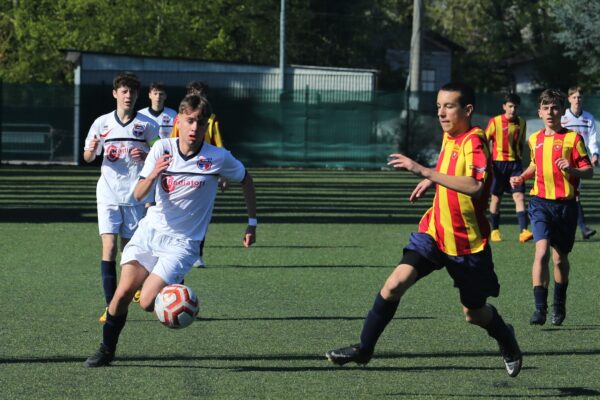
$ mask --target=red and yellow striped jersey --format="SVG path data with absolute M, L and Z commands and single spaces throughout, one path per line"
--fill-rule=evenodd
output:
M 493 161 L 522 161 L 522 152 L 526 136 L 526 123 L 524 119 L 518 116 L 518 122 L 511 122 L 503 114 L 495 117 L 491 118 L 485 131 L 487 140 L 491 142 L 492 158 Z
M 453 176 L 467 176 L 483 182 L 485 186 L 479 198 L 475 198 L 455 191 L 438 184 L 432 206 L 424 215 L 419 225 L 419 232 L 427 233 L 435 239 L 440 251 L 452 256 L 458 256 L 476 253 L 483 250 L 487 242 L 490 231 L 489 224 L 485 216 L 489 198 L 491 181 L 491 162 L 489 151 L 483 130 L 479 127 L 474 127 L 465 133 L 456 137 L 452 137 L 445 133 L 436 168 L 438 172 Z
M 577 194 L 577 189 L 579 185 L 579 178 L 559 169 L 556 165 L 555 161 L 560 158 L 568 159 L 572 167 L 579 168 L 592 165 L 587 154 L 584 142 L 581 136 L 575 132 L 564 129 L 559 133 L 545 135 L 545 128 L 532 134 L 528 141 L 531 154 L 531 162 L 536 168 L 533 187 L 529 194 L 549 200 L 564 200 L 573 199 Z
M 221 135 L 218 121 L 215 114 L 211 114 L 208 121 L 208 127 L 205 134 L 204 141 L 217 147 L 223 147 L 223 143 Z M 173 128 L 171 133 L 171 137 L 179 137 L 179 131 L 177 123 L 177 116 L 173 123 Z

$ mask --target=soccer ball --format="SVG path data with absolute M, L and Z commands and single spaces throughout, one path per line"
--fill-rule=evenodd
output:
M 165 286 L 158 295 L 155 300 L 154 310 L 157 317 L 162 324 L 172 329 L 180 329 L 189 326 L 195 319 L 199 311 L 199 302 L 197 297 L 193 290 L 185 285 L 176 284 Z

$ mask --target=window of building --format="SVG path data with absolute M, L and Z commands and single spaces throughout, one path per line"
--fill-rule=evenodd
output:
M 427 92 L 431 92 L 435 91 L 435 70 L 422 69 L 421 74 L 421 90 Z

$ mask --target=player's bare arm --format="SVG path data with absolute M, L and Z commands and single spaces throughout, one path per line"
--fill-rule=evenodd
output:
M 483 182 L 479 181 L 472 177 L 462 176 L 451 176 L 440 173 L 434 169 L 425 167 L 410 158 L 398 153 L 389 155 L 391 159 L 387 164 L 396 169 L 409 171 L 415 175 L 429 180 L 433 183 L 439 184 L 447 188 L 472 197 L 477 199 L 483 190 Z
M 85 162 L 89 163 L 95 160 L 96 158 L 96 150 L 99 144 L 99 140 L 95 137 L 90 141 L 88 148 L 84 149 L 83 157 Z
M 133 195 L 136 200 L 139 201 L 147 196 L 155 182 L 156 179 L 167 169 L 169 165 L 171 160 L 171 156 L 169 154 L 165 154 L 158 159 L 154 168 L 150 174 L 145 178 L 139 180 L 135 187 Z
M 555 162 L 558 168 L 567 173 L 576 177 L 584 179 L 591 179 L 593 176 L 593 166 L 588 166 L 576 168 L 571 166 L 568 160 L 564 158 L 558 158 Z
M 245 178 L 241 183 L 246 205 L 248 213 L 249 223 L 246 229 L 243 240 L 243 246 L 247 248 L 256 242 L 256 195 L 255 188 L 252 177 L 247 171 Z M 250 224 L 250 220 L 254 220 L 254 225 Z

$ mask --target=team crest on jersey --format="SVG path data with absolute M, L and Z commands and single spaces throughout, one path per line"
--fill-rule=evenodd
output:
M 143 135 L 144 133 L 144 125 L 140 124 L 134 124 L 132 132 L 135 137 L 139 137 Z
M 171 119 L 170 116 L 166 115 L 163 115 L 162 119 L 162 123 L 165 124 L 169 123 L 170 121 L 171 123 Z
M 199 169 L 204 170 L 208 170 L 212 167 L 213 163 L 211 158 L 207 158 L 203 156 L 200 156 L 197 162 L 197 165 Z
M 105 151 L 106 157 L 109 161 L 113 162 L 117 161 L 120 157 L 120 155 L 119 148 L 114 145 L 109 145 L 106 149 Z
M 556 139 L 555 141 L 554 139 L 553 145 L 554 149 L 558 151 L 561 150 L 563 143 L 563 141 L 558 139 Z

